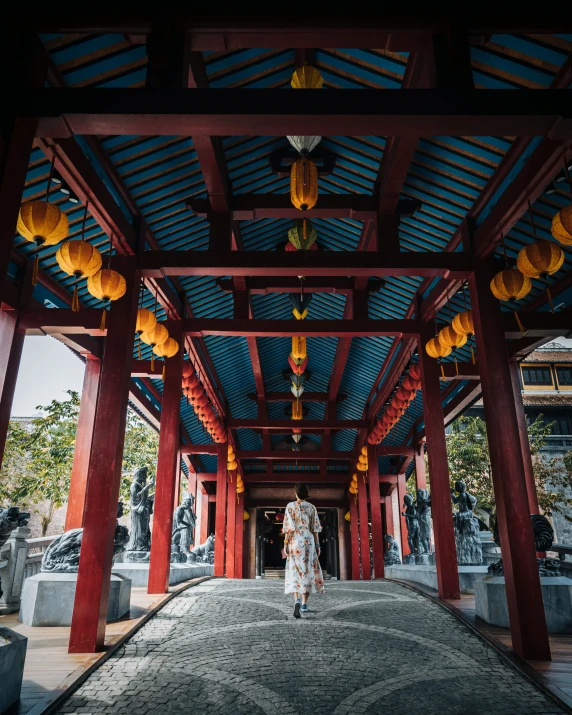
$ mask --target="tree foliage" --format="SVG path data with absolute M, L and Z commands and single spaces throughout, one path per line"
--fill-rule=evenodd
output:
M 23 508 L 33 508 L 40 517 L 44 536 L 56 510 L 66 502 L 69 491 L 75 444 L 80 402 L 78 392 L 69 391 L 67 400 L 53 400 L 48 406 L 37 406 L 42 416 L 32 419 L 28 425 L 14 421 L 10 422 L 0 480 L 0 503 L 17 505 Z M 122 474 L 121 496 L 127 508 L 129 501 L 129 475 L 136 467 L 147 466 L 151 474 L 155 473 L 158 445 L 158 434 L 137 416 L 133 411 L 128 410 Z
M 495 500 L 485 422 L 479 417 L 462 416 L 453 423 L 450 433 L 446 436 L 451 486 L 460 479 L 466 483 L 468 491 L 477 497 L 479 507 L 494 516 L 495 511 Z M 566 507 L 572 505 L 572 500 L 568 498 L 566 491 L 572 484 L 572 453 L 568 452 L 564 457 L 551 457 L 540 452 L 551 432 L 552 423 L 545 423 L 542 414 L 528 426 L 528 433 L 538 500 L 544 514 L 550 516 L 554 513 L 563 513 L 566 519 L 572 520 L 565 511 Z

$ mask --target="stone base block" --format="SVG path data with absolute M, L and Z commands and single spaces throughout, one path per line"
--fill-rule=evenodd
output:
M 21 692 L 25 658 L 27 646 L 27 638 L 7 628 L 0 627 L 0 684 L 0 713 L 2 713 L 19 700 Z
M 72 615 L 77 581 L 77 574 L 53 573 L 40 573 L 25 579 L 23 590 L 19 616 L 19 620 L 29 626 L 39 627 L 48 626 L 71 626 Z M 107 622 L 117 620 L 130 612 L 131 581 L 127 578 L 113 574 L 111 578 Z
M 214 573 L 214 566 L 207 564 L 189 564 L 175 563 L 170 565 L 170 570 L 169 585 L 174 585 L 201 576 L 212 576 Z M 115 563 L 112 568 L 112 573 L 123 576 L 131 580 L 133 587 L 147 587 L 149 574 L 149 563 Z
M 572 633 L 572 579 L 564 577 L 549 577 L 540 579 L 548 631 L 550 633 Z M 475 607 L 476 615 L 488 623 L 506 628 L 510 628 L 505 587 L 505 578 L 497 576 L 487 576 L 475 584 Z
M 386 567 L 385 572 L 386 578 L 392 578 L 424 584 L 437 591 L 438 589 L 436 566 L 431 565 L 405 564 Z M 487 575 L 487 566 L 458 566 L 460 589 L 462 593 L 474 593 L 475 587 L 475 582 Z

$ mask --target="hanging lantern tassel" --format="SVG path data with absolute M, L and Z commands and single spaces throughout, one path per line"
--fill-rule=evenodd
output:
M 518 311 L 514 312 L 515 317 L 518 327 L 519 331 L 525 335 L 526 331 L 519 316 Z
M 102 315 L 100 325 L 100 331 L 105 331 L 106 329 L 106 312 L 105 307 L 102 311 Z
M 441 361 L 440 365 L 441 373 L 441 377 L 444 381 L 445 377 L 445 376 L 443 364 Z
M 552 298 L 550 288 L 547 286 L 546 292 L 549 302 L 552 314 L 556 313 L 555 312 Z
M 71 306 L 72 312 L 79 312 L 79 303 L 78 288 L 77 281 L 74 289 Z
M 166 368 L 165 363 L 163 360 L 162 373 L 162 379 L 163 381 L 165 380 Z
M 476 363 L 474 351 L 472 344 L 470 346 L 470 350 L 471 354 L 472 364 L 475 365 Z
M 154 353 L 152 353 L 151 356 L 151 372 L 154 372 Z
M 457 377 L 459 374 L 458 363 L 456 357 L 456 352 L 454 352 L 454 360 L 456 373 Z
M 138 338 L 138 359 L 140 362 L 142 358 L 141 347 L 141 340 L 139 335 Z
M 37 285 L 39 270 L 39 256 L 37 256 L 34 260 L 32 272 L 32 285 L 35 286 Z

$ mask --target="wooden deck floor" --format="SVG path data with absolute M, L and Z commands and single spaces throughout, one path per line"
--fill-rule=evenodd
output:
M 11 629 L 28 638 L 22 693 L 20 701 L 7 711 L 5 715 L 40 715 L 67 689 L 85 676 L 92 665 L 105 656 L 106 652 L 94 654 L 71 654 L 67 653 L 70 627 L 52 627 L 36 628 L 25 626 L 17 620 L 18 613 L 0 616 L 0 625 Z M 129 616 L 117 622 L 108 624 L 106 631 L 106 645 L 108 649 L 128 635 L 144 620 L 173 594 L 205 579 L 197 578 L 170 588 L 169 593 L 160 596 L 147 594 L 145 587 L 132 588 L 131 597 L 131 608 Z
M 442 601 L 434 590 L 417 583 L 401 581 L 449 606 L 471 626 L 494 643 L 519 667 L 528 675 L 554 695 L 564 704 L 572 710 L 572 635 L 549 635 L 552 657 L 552 661 L 523 661 L 515 656 L 512 650 L 512 643 L 510 630 L 490 625 L 475 615 L 475 599 L 473 594 L 462 594 L 460 599 L 449 599 Z

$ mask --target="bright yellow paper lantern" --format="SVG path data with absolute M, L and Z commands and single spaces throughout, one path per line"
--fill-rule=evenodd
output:
M 73 240 L 64 243 L 56 252 L 56 259 L 62 271 L 77 278 L 89 277 L 95 274 L 101 269 L 102 263 L 101 255 L 97 249 L 87 241 L 79 240 Z
M 292 337 L 292 358 L 298 361 L 302 361 L 307 357 L 306 338 L 304 337 Z
M 57 205 L 40 200 L 32 200 L 23 204 L 20 208 L 17 224 L 17 232 L 27 240 L 39 246 L 46 245 L 54 245 L 65 239 L 69 232 L 69 225 L 67 216 Z
M 312 208 L 316 205 L 318 197 L 318 174 L 316 164 L 308 158 L 301 157 L 292 164 L 291 171 L 291 175 L 290 190 L 292 203 L 296 208 L 304 211 Z
M 490 283 L 490 288 L 492 293 L 498 300 L 514 302 L 523 298 L 529 293 L 532 288 L 531 280 L 517 269 L 505 269 L 494 276 Z
M 237 470 L 238 465 L 237 461 L 229 461 L 227 464 L 227 469 L 230 471 L 234 471 L 236 468 Z
M 349 511 L 345 513 L 344 518 L 347 522 L 350 522 L 351 520 L 351 515 Z
M 452 351 L 452 349 L 442 344 L 436 336 L 427 342 L 425 346 L 425 350 L 430 357 L 436 359 L 447 357 Z
M 301 89 L 317 89 L 323 87 L 323 77 L 318 69 L 309 65 L 304 65 L 304 66 L 297 68 L 292 75 L 291 84 L 292 88 Z
M 156 322 L 155 326 L 149 331 L 141 333 L 140 337 L 142 342 L 151 346 L 154 347 L 162 344 L 169 339 L 169 334 L 167 328 L 162 323 Z
M 125 294 L 126 290 L 126 282 L 124 277 L 116 271 L 111 269 L 103 269 L 88 278 L 87 284 L 88 292 L 96 298 L 107 302 L 117 300 Z
M 251 518 L 250 517 L 249 513 L 245 510 L 243 512 L 243 521 L 247 521 Z
M 303 416 L 303 412 L 302 403 L 298 401 L 294 401 L 292 404 L 292 420 L 302 420 Z
M 179 344 L 174 338 L 168 337 L 168 339 L 164 342 L 155 346 L 153 349 L 154 354 L 160 357 L 164 358 L 168 358 L 172 357 L 178 353 L 179 349 Z
M 563 263 L 565 258 L 564 253 L 560 246 L 548 240 L 540 239 L 531 244 L 527 245 L 520 250 L 517 259 L 517 266 L 521 273 L 530 278 L 543 278 L 554 273 L 559 270 Z
M 552 234 L 562 245 L 572 245 L 572 203 L 564 208 L 557 212 L 553 219 L 551 229 Z
M 448 348 L 455 349 L 463 346 L 467 341 L 467 335 L 458 333 L 454 330 L 452 326 L 446 326 L 439 332 L 438 339 L 441 344 Z
M 136 331 L 139 336 L 143 333 L 150 332 L 156 326 L 157 322 L 155 314 L 151 311 L 147 309 L 143 308 L 139 308 L 137 312 L 136 327 Z
M 470 336 L 474 335 L 474 326 L 471 309 L 458 314 L 453 318 L 452 325 L 454 331 L 459 334 Z

